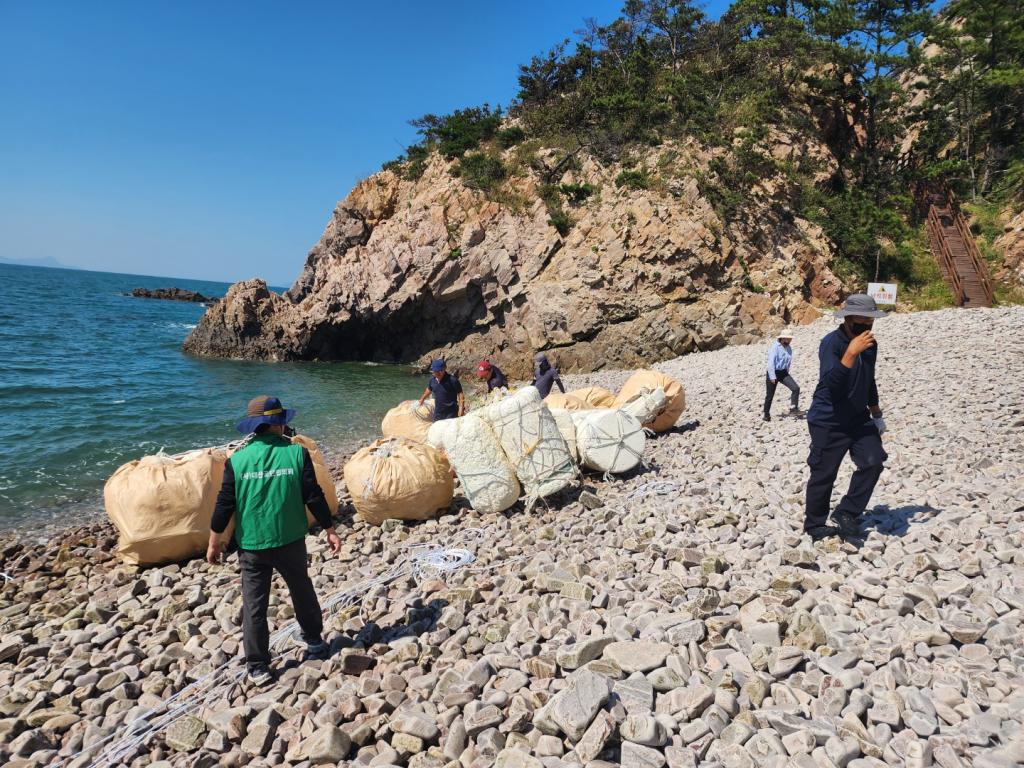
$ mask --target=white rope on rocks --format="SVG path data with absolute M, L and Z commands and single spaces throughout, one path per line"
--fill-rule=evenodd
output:
M 245 672 L 243 661 L 236 657 L 200 677 L 157 706 L 147 710 L 114 733 L 71 756 L 65 763 L 69 763 L 102 747 L 102 751 L 88 765 L 92 768 L 104 768 L 125 764 L 147 743 L 176 720 L 197 710 L 206 702 L 219 698 L 241 682 Z M 321 605 L 324 616 L 330 616 L 361 603 L 377 587 L 411 577 L 418 583 L 429 578 L 444 578 L 476 561 L 475 549 L 483 543 L 484 531 L 480 529 L 465 529 L 457 534 L 449 546 L 411 545 L 409 554 L 381 574 L 335 592 L 322 601 Z M 298 622 L 293 622 L 271 634 L 270 649 L 281 654 L 299 630 Z

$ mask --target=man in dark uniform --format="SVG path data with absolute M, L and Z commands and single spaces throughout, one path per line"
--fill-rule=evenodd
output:
M 249 402 L 246 417 L 236 427 L 244 434 L 255 433 L 254 437 L 228 459 L 211 523 L 207 560 L 216 565 L 227 543 L 221 537 L 233 516 L 242 577 L 243 615 L 243 644 L 250 681 L 261 686 L 274 678 L 270 668 L 269 633 L 267 613 L 273 571 L 280 573 L 287 585 L 309 658 L 326 658 L 329 649 L 322 637 L 323 623 L 317 596 L 307 571 L 307 554 L 304 540 L 309 528 L 305 510 L 307 506 L 325 532 L 331 551 L 336 554 L 341 547 L 323 491 L 318 484 L 309 451 L 284 436 L 285 425 L 292 419 L 296 411 L 283 408 L 277 397 L 258 396 Z
M 419 401 L 417 407 L 421 406 L 428 396 L 433 394 L 435 406 L 433 420 L 437 421 L 464 416 L 465 412 L 465 404 L 462 386 L 458 379 L 447 372 L 445 361 L 441 359 L 435 359 L 430 364 L 431 377 L 426 388 Z
M 840 327 L 823 338 L 819 348 L 819 380 L 807 418 L 811 441 L 808 462 L 811 472 L 806 491 L 805 531 L 815 540 L 838 534 L 844 538 L 860 538 L 862 517 L 887 458 L 880 436 L 885 430 L 875 378 L 877 347 L 872 330 L 874 319 L 887 316 L 867 294 L 853 294 L 835 314 L 845 320 Z M 831 515 L 838 528 L 827 525 L 832 491 L 840 465 L 848 453 L 856 466 L 847 492 Z
M 499 388 L 508 388 L 508 383 L 507 378 L 500 368 L 487 360 L 483 360 L 478 365 L 476 371 L 478 378 L 482 379 L 486 379 L 488 393 Z
M 544 353 L 537 353 L 535 357 L 535 370 L 532 385 L 536 387 L 540 394 L 541 398 L 545 398 L 552 390 L 556 384 L 561 392 L 565 394 L 565 389 L 559 375 L 558 370 L 551 365 Z

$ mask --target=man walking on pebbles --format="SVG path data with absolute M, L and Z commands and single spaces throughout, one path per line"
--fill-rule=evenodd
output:
M 336 554 L 341 548 L 322 489 L 317 482 L 309 450 L 283 436 L 285 427 L 296 411 L 283 408 L 277 397 L 258 396 L 249 402 L 246 417 L 236 426 L 242 434 L 256 433 L 251 441 L 228 459 L 212 519 L 207 560 L 216 565 L 226 544 L 220 537 L 234 516 L 242 579 L 243 613 L 243 644 L 250 681 L 260 686 L 272 680 L 267 613 L 273 571 L 280 573 L 288 588 L 309 658 L 326 658 L 329 649 L 322 637 L 323 624 L 321 608 L 307 570 L 305 538 L 309 528 L 305 512 L 306 505 L 325 531 L 330 550 Z
M 888 314 L 878 310 L 875 301 L 864 293 L 848 296 L 843 308 L 834 313 L 844 321 L 839 328 L 825 336 L 819 347 L 820 375 L 807 418 L 811 441 L 808 463 L 811 472 L 806 491 L 805 531 L 815 541 L 837 534 L 845 538 L 861 538 L 861 519 L 887 458 L 880 436 L 885 430 L 875 378 L 877 347 L 872 330 L 874 320 Z M 827 525 L 832 491 L 841 463 L 848 452 L 856 467 L 847 492 L 831 515 L 837 527 Z
M 791 344 L 793 334 L 788 328 L 778 335 L 777 339 L 769 349 L 768 356 L 766 378 L 766 393 L 763 418 L 765 422 L 771 421 L 770 410 L 778 384 L 785 386 L 791 393 L 791 402 L 790 415 L 796 417 L 800 416 L 799 403 L 800 388 L 789 372 L 793 356 Z

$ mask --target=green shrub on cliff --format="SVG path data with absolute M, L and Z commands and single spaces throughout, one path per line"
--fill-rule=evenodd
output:
M 481 107 L 471 107 L 440 116 L 429 114 L 410 122 L 419 132 L 427 146 L 435 146 L 442 155 L 449 159 L 457 158 L 467 151 L 477 148 L 481 143 L 492 138 L 501 126 L 502 111 L 500 106 L 493 109 L 486 103 Z
M 453 168 L 453 173 L 461 178 L 467 186 L 482 191 L 486 194 L 491 194 L 506 177 L 506 170 L 500 159 L 492 157 L 482 152 L 466 154 Z

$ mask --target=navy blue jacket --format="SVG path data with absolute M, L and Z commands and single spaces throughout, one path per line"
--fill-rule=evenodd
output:
M 861 425 L 870 418 L 868 406 L 877 406 L 879 401 L 875 377 L 875 367 L 877 356 L 877 344 L 867 349 L 856 358 L 852 368 L 846 368 L 841 361 L 850 342 L 841 326 L 823 338 L 819 347 L 819 379 L 807 417 L 809 424 L 836 429 L 846 429 Z

